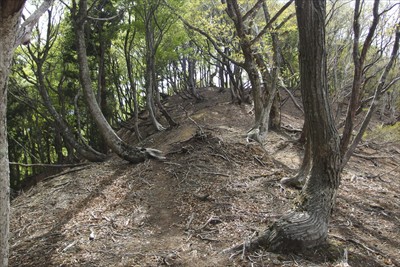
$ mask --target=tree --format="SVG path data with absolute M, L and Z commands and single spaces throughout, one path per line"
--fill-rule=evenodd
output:
M 22 10 L 26 0 L 1 0 L 0 5 L 0 34 L 2 37 L 0 40 L 0 171 L 2 175 L 0 179 L 0 266 L 4 267 L 8 265 L 8 253 L 9 249 L 8 245 L 9 227 L 9 212 L 10 208 L 9 203 L 10 192 L 9 181 L 9 171 L 8 150 L 6 120 L 7 98 L 7 82 L 13 55 L 15 48 L 21 44 L 29 42 L 31 32 L 33 27 L 37 22 L 40 17 L 51 4 L 53 0 L 45 0 L 38 10 L 35 12 L 21 25 Z
M 378 0 L 374 0 L 372 8 L 372 22 L 365 34 L 365 40 L 361 43 L 360 39 L 363 34 L 361 24 L 362 10 L 367 13 L 364 2 L 357 0 L 354 5 L 352 25 L 347 31 L 343 21 L 337 22 L 331 18 L 335 15 L 340 17 L 340 12 L 346 12 L 343 16 L 348 16 L 352 8 L 344 6 L 342 11 L 334 3 L 330 10 L 327 20 L 327 27 L 331 30 L 327 47 L 328 61 L 332 65 L 328 72 L 330 77 L 329 86 L 334 98 L 346 98 L 340 95 L 350 95 L 347 105 L 345 121 L 337 126 L 339 129 L 344 126 L 340 144 L 341 150 L 341 170 L 345 167 L 365 132 L 373 113 L 376 109 L 382 95 L 390 89 L 399 79 L 398 72 L 390 77 L 390 73 L 394 66 L 399 41 L 397 35 L 399 19 L 384 23 L 386 32 L 394 33 L 394 39 L 383 35 L 378 36 L 376 32 L 379 27 L 379 21 L 383 19 L 385 15 L 397 5 L 389 3 L 383 10 L 379 11 L 380 5 Z M 308 126 L 306 116 L 303 131 L 305 139 L 305 151 L 302 165 L 295 177 L 286 177 L 281 180 L 281 184 L 300 188 L 306 180 L 312 165 L 312 160 L 308 135 L 308 128 L 313 126 Z M 345 103 L 346 99 L 338 99 L 336 118 L 340 121 L 342 107 Z M 355 126 L 356 115 L 362 114 L 363 110 L 368 110 L 359 127 Z M 351 27 L 354 33 L 353 41 L 350 37 Z M 391 44 L 393 46 L 391 55 L 388 50 Z M 353 75 L 349 72 L 353 63 Z M 347 92 L 346 87 L 352 90 Z
M 90 112 L 104 139 L 107 144 L 117 155 L 126 160 L 133 163 L 141 162 L 150 157 L 161 159 L 165 158 L 161 155 L 161 151 L 155 149 L 136 147 L 132 147 L 122 141 L 114 131 L 104 116 L 100 108 L 93 91 L 86 49 L 85 36 L 85 23 L 88 18 L 87 15 L 87 0 L 79 0 L 79 7 L 75 0 L 72 3 L 71 14 L 73 18 L 73 23 L 77 45 L 77 49 L 78 57 L 80 82 L 82 86 L 86 100 L 88 104 Z
M 170 28 L 174 22 L 169 13 L 164 13 L 165 9 L 162 4 L 162 0 L 149 0 L 133 5 L 136 12 L 143 22 L 144 29 L 145 43 L 144 51 L 145 55 L 145 76 L 146 98 L 146 104 L 153 126 L 159 131 L 166 130 L 157 119 L 156 116 L 156 105 L 168 122 L 170 126 L 176 126 L 176 123 L 161 104 L 158 87 L 156 64 L 156 56 L 162 42 L 165 34 Z
M 316 246 L 326 241 L 328 233 L 328 225 L 331 213 L 335 203 L 336 193 L 338 189 L 340 180 L 340 162 L 339 135 L 336 129 L 329 103 L 327 85 L 325 37 L 325 26 L 326 4 L 325 0 L 312 1 L 304 0 L 296 0 L 296 10 L 299 32 L 299 54 L 301 89 L 305 114 L 307 123 L 313 126 L 308 129 L 313 164 L 310 171 L 310 176 L 301 192 L 296 210 L 289 214 L 282 217 L 275 223 L 260 237 L 245 245 L 247 249 L 251 250 L 261 247 L 273 251 L 297 250 Z M 228 251 L 243 249 L 243 244 Z
M 68 144 L 75 149 L 78 154 L 87 160 L 96 162 L 103 161 L 107 158 L 106 155 L 95 150 L 82 140 L 81 144 L 75 137 L 74 132 L 68 124 L 55 108 L 49 95 L 48 88 L 51 88 L 50 80 L 45 78 L 44 69 L 49 69 L 53 68 L 51 60 L 51 50 L 53 47 L 59 33 L 59 27 L 55 25 L 52 25 L 52 16 L 53 10 L 49 9 L 48 13 L 47 30 L 42 38 L 38 28 L 38 41 L 33 45 L 32 43 L 27 49 L 26 56 L 30 58 L 32 63 L 31 67 L 35 77 L 34 79 L 28 78 L 28 74 L 24 73 L 23 76 L 26 80 L 30 79 L 39 92 L 43 101 L 43 104 L 46 108 L 52 117 L 57 130 L 60 130 L 60 133 Z M 42 45 L 40 41 L 41 37 L 45 43 Z M 60 80 L 64 80 L 63 76 Z
M 190 23 L 180 16 L 181 19 L 188 28 L 201 34 L 209 40 L 222 58 L 221 62 L 224 64 L 234 64 L 246 71 L 251 87 L 254 105 L 255 121 L 253 126 L 248 135 L 249 138 L 261 142 L 268 132 L 270 124 L 270 114 L 280 116 L 276 109 L 271 113 L 277 91 L 278 83 L 278 76 L 280 72 L 281 60 L 279 41 L 276 31 L 289 20 L 292 16 L 288 16 L 277 26 L 274 25 L 291 4 L 293 0 L 287 1 L 271 18 L 268 8 L 264 1 L 255 1 L 255 4 L 248 7 L 249 3 L 243 4 L 236 0 L 231 1 L 221 1 L 220 9 L 224 7 L 230 22 L 228 27 L 221 27 L 219 37 L 213 36 L 212 30 L 210 30 L 206 27 L 197 27 L 195 23 Z M 238 49 L 228 49 L 232 46 L 230 43 L 237 44 L 240 51 L 240 59 L 229 54 Z M 217 15 L 216 19 L 212 19 L 213 23 L 212 27 L 219 28 L 216 24 L 220 23 L 221 19 Z M 257 24 L 258 12 L 263 9 L 262 23 Z M 267 40 L 266 36 L 267 32 L 272 39 L 269 51 L 266 44 Z M 275 127 L 279 127 L 279 119 L 272 119 L 273 123 Z M 221 35 L 231 37 L 221 38 Z M 268 58 L 269 53 L 273 56 Z M 203 22 L 207 25 L 208 22 Z

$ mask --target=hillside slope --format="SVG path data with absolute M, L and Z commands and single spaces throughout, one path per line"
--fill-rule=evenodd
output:
M 221 250 L 247 240 L 261 232 L 283 214 L 290 210 L 297 191 L 282 188 L 279 183 L 280 179 L 294 174 L 300 163 L 303 150 L 295 141 L 297 136 L 282 132 L 271 132 L 264 145 L 265 151 L 257 144 L 247 143 L 244 135 L 252 123 L 251 107 L 229 104 L 229 94 L 210 89 L 203 91 L 205 101 L 198 103 L 175 96 L 169 98 L 165 105 L 179 123 L 178 127 L 156 134 L 146 120 L 141 123 L 142 132 L 146 137 L 140 145 L 160 149 L 167 155 L 167 161 L 148 161 L 134 166 L 115 157 L 104 163 L 94 163 L 66 170 L 61 174 L 46 178 L 28 191 L 23 193 L 12 201 L 10 266 L 239 266 L 334 266 L 342 261 L 344 249 L 348 251 L 350 266 L 399 266 L 400 243 L 397 238 L 400 234 L 400 171 L 398 167 L 400 150 L 398 146 L 379 147 L 376 143 L 364 143 L 344 172 L 336 209 L 333 215 L 328 245 L 299 255 L 280 255 L 262 251 L 251 255 L 244 254 L 233 258 L 219 254 Z M 284 105 L 283 124 L 293 128 L 301 128 L 302 123 L 300 113 L 289 104 Z M 132 144 L 136 143 L 134 135 L 131 131 L 124 129 L 119 132 L 121 137 Z

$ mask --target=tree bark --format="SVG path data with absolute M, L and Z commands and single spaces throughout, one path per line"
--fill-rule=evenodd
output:
M 18 0 L 14 1 L 1 1 L 0 6 L 0 92 L 0 173 L 2 174 L 0 178 L 0 266 L 4 267 L 8 266 L 9 246 L 8 242 L 9 238 L 10 195 L 9 164 L 8 153 L 7 130 L 6 111 L 7 113 L 7 86 L 8 78 L 17 37 L 17 32 L 19 28 L 21 15 L 25 0 Z
M 310 126 L 309 131 L 309 136 L 311 144 L 312 164 L 310 175 L 300 195 L 300 199 L 295 212 L 286 215 L 281 218 L 267 230 L 265 234 L 245 245 L 246 250 L 252 250 L 261 246 L 271 251 L 289 251 L 300 250 L 316 246 L 325 242 L 328 234 L 328 225 L 332 209 L 335 203 L 336 194 L 340 180 L 340 160 L 339 137 L 329 105 L 326 71 L 325 36 L 325 26 L 326 4 L 325 0 L 312 1 L 306 0 L 296 0 L 296 10 L 299 32 L 299 54 L 301 89 L 306 118 Z M 228 251 L 235 251 L 244 248 L 242 244 Z
M 0 181 L 0 266 L 4 267 L 8 266 L 9 247 L 8 243 L 9 237 L 10 196 L 9 164 L 8 153 L 7 130 L 6 111 L 7 113 L 7 82 L 17 37 L 16 34 L 19 28 L 21 15 L 25 0 L 17 0 L 15 1 L 1 1 L 0 12 L 0 98 L 0 174 L 1 172 Z
M 164 159 L 159 150 L 147 148 L 135 147 L 130 146 L 121 140 L 104 117 L 98 104 L 93 90 L 91 81 L 88 61 L 86 51 L 86 45 L 85 40 L 84 27 L 87 16 L 86 17 L 87 9 L 87 0 L 79 0 L 79 9 L 77 9 L 75 0 L 73 3 L 72 13 L 74 20 L 74 28 L 76 35 L 80 81 L 83 88 L 86 100 L 88 104 L 90 113 L 109 147 L 120 157 L 132 163 L 139 163 L 150 157 L 161 159 Z

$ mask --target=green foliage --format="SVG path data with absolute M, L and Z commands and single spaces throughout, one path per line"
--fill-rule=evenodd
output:
M 176 78 L 176 85 L 172 85 L 165 91 L 179 90 L 186 85 L 187 67 L 181 64 L 189 59 L 196 63 L 196 72 L 201 69 L 216 73 L 218 62 L 221 58 L 211 43 L 203 36 L 185 26 L 177 16 L 175 12 L 193 26 L 207 33 L 215 42 L 220 50 L 228 52 L 230 57 L 241 63 L 244 59 L 234 25 L 225 10 L 226 5 L 219 1 L 202 1 L 168 0 L 169 8 L 160 0 L 137 1 L 123 0 L 89 1 L 90 10 L 88 15 L 93 18 L 100 18 L 104 20 L 90 19 L 85 24 L 88 57 L 93 85 L 98 96 L 101 48 L 104 48 L 105 71 L 104 76 L 106 91 L 104 95 L 107 105 L 103 110 L 113 127 L 118 127 L 120 121 L 129 119 L 133 113 L 133 88 L 137 89 L 139 109 L 143 109 L 145 100 L 146 40 L 146 30 L 152 30 L 156 44 L 155 55 L 156 74 L 159 88 L 166 87 L 166 83 Z M 37 89 L 37 66 L 34 57 L 43 59 L 42 66 L 45 77 L 45 85 L 54 107 L 75 132 L 79 132 L 96 149 L 102 144 L 80 91 L 79 74 L 77 62 L 76 43 L 70 11 L 62 4 L 56 1 L 49 24 L 47 15 L 41 18 L 41 26 L 36 29 L 29 47 L 18 48 L 14 60 L 13 72 L 9 84 L 8 121 L 10 152 L 10 160 L 24 163 L 45 162 L 52 163 L 74 157 L 64 141 L 58 139 L 53 120 L 43 104 Z M 327 22 L 327 30 L 328 80 L 331 94 L 339 99 L 347 95 L 353 74 L 352 51 L 352 25 L 353 5 L 345 3 L 331 7 L 332 16 Z M 271 32 L 278 33 L 283 61 L 280 72 L 280 80 L 289 88 L 295 88 L 299 82 L 298 49 L 298 36 L 296 18 L 287 19 L 295 12 L 293 3 L 278 19 L 270 30 L 253 45 L 254 51 L 262 55 L 268 67 L 273 67 Z M 394 29 L 394 19 L 389 13 L 382 18 L 378 31 L 378 36 L 374 41 L 367 58 L 365 73 L 365 97 L 370 96 L 379 80 L 381 71 L 385 65 L 389 56 L 388 49 Z M 252 40 L 266 24 L 262 8 L 254 17 L 245 22 L 248 27 L 247 38 Z M 377 128 L 367 136 L 385 135 L 388 139 L 393 140 L 399 136 L 399 125 Z M 12 166 L 12 175 L 19 182 L 22 177 L 39 172 L 42 169 L 22 168 Z M 365 7 L 362 11 L 363 30 L 368 29 L 370 18 L 370 7 Z M 238 0 L 243 15 L 258 1 Z M 270 14 L 274 15 L 282 5 L 282 1 L 267 1 Z M 393 80 L 400 75 L 398 66 L 390 72 L 389 79 Z M 56 146 L 61 146 L 62 158 L 57 153 Z M 133 85 L 129 79 L 129 73 L 133 78 Z M 146 19 L 151 19 L 152 24 L 146 23 Z M 194 82 L 200 84 L 201 78 Z M 47 44 L 50 49 L 45 53 Z M 48 29 L 51 35 L 47 39 Z M 393 86 L 389 91 L 397 89 Z M 125 48 L 126 40 L 129 47 Z M 77 110 L 80 115 L 78 121 Z

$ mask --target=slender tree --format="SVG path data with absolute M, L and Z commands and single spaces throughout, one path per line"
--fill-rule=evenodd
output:
M 107 158 L 106 155 L 95 150 L 86 143 L 82 141 L 81 143 L 76 139 L 73 130 L 55 108 L 51 100 L 51 98 L 48 92 L 48 87 L 51 86 L 45 78 L 44 72 L 45 64 L 51 64 L 49 59 L 50 53 L 58 34 L 58 27 L 52 24 L 52 10 L 49 10 L 48 15 L 47 30 L 43 39 L 45 41 L 43 45 L 40 44 L 41 35 L 39 32 L 36 46 L 29 46 L 27 49 L 26 55 L 31 58 L 33 64 L 32 69 L 36 77 L 35 81 L 33 81 L 34 85 L 38 90 L 44 105 L 54 120 L 54 122 L 66 142 L 75 149 L 78 154 L 89 161 L 98 162 L 103 161 Z
M 75 1 L 73 1 L 71 10 L 76 38 L 79 68 L 79 72 L 80 82 L 82 86 L 86 100 L 88 104 L 89 110 L 105 141 L 112 151 L 122 158 L 130 162 L 135 163 L 141 162 L 150 157 L 161 159 L 165 158 L 161 155 L 161 151 L 155 149 L 136 147 L 132 147 L 122 141 L 118 135 L 114 131 L 104 116 L 99 106 L 93 91 L 86 49 L 85 36 L 85 23 L 88 18 L 87 13 L 87 0 L 79 0 L 79 7 Z

